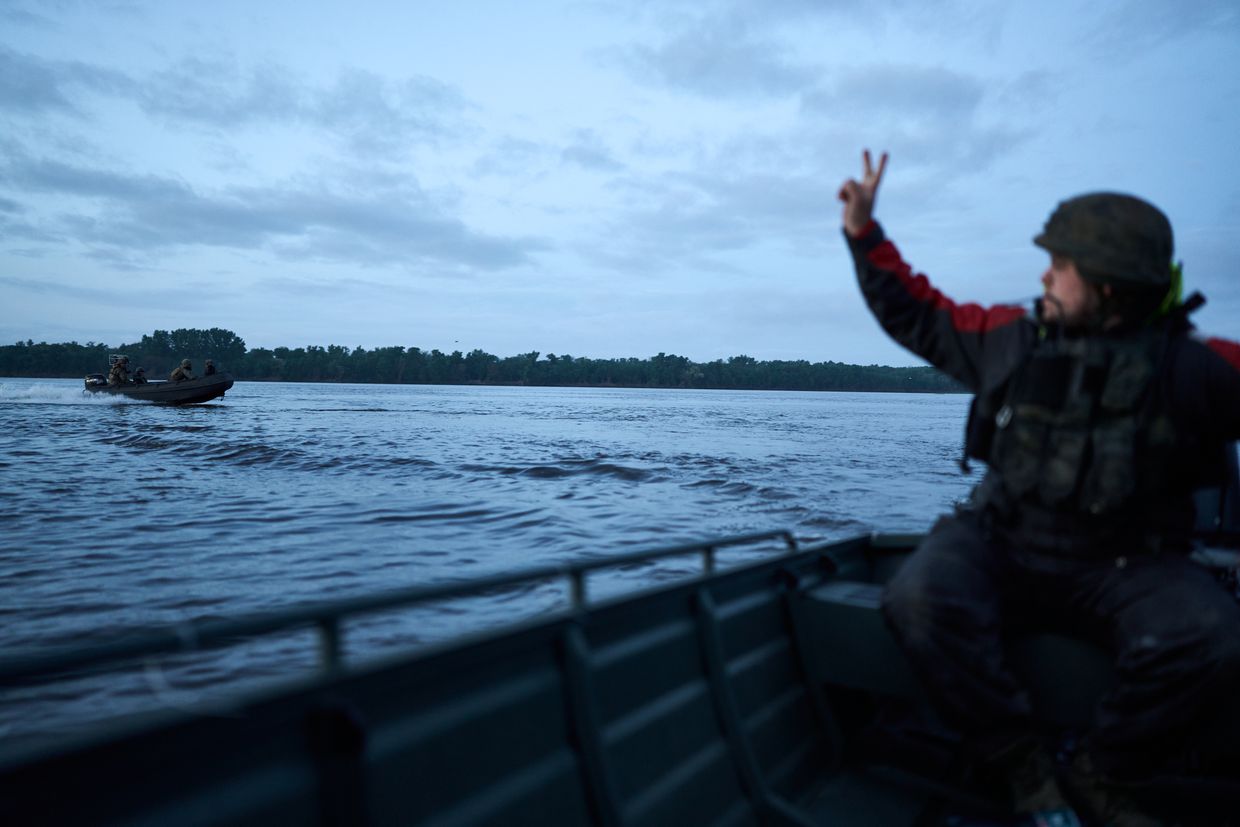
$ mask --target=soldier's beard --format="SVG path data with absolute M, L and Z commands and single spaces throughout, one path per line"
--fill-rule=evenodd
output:
M 1101 298 L 1097 295 L 1084 307 L 1073 313 L 1069 313 L 1061 300 L 1049 293 L 1044 293 L 1036 302 L 1037 319 L 1045 324 L 1059 326 L 1066 330 L 1075 331 L 1106 330 L 1110 325 L 1103 311 Z M 1053 314 L 1047 314 L 1048 307 L 1053 308 Z

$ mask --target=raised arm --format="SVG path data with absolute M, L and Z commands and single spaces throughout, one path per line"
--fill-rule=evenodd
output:
M 957 304 L 931 285 L 926 276 L 916 273 L 904 260 L 873 217 L 874 203 L 889 159 L 885 152 L 875 168 L 869 150 L 863 153 L 863 175 L 861 180 L 847 179 L 838 192 L 843 205 L 844 231 L 856 268 L 859 284 L 869 307 L 886 332 L 899 343 L 976 392 L 1002 378 L 1026 350 L 1037 331 L 1025 308 L 1008 304 L 987 308 L 974 304 Z

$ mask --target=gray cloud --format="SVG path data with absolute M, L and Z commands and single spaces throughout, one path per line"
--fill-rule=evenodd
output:
M 313 88 L 279 66 L 263 65 L 244 71 L 233 62 L 186 59 L 156 74 L 140 87 L 139 103 L 148 112 L 175 122 L 189 122 L 220 130 L 256 123 L 301 123 L 336 134 L 358 152 L 387 154 L 407 149 L 410 142 L 432 140 L 459 131 L 458 117 L 469 108 L 467 102 L 454 89 L 432 78 L 418 77 L 389 81 L 373 73 L 355 69 L 344 70 L 329 88 Z
M 778 44 L 740 18 L 706 19 L 689 25 L 657 47 L 638 45 L 616 56 L 615 60 L 642 81 L 713 97 L 750 97 L 793 94 L 812 82 L 816 74 L 814 70 L 783 58 Z
M 591 130 L 582 130 L 575 135 L 573 142 L 564 149 L 561 154 L 562 159 L 592 170 L 604 172 L 616 172 L 624 169 L 624 165 L 616 160 L 599 135 Z
M 355 148 L 365 151 L 398 152 L 406 148 L 410 141 L 435 141 L 442 137 L 460 134 L 464 127 L 459 119 L 470 107 L 466 100 L 454 89 L 430 77 L 414 77 L 391 83 L 369 72 L 353 70 L 341 74 L 333 88 L 314 94 L 308 114 L 309 121 L 321 127 L 344 135 Z
M 483 176 L 519 177 L 527 174 L 532 167 L 544 165 L 550 156 L 545 145 L 530 140 L 511 137 L 505 137 L 481 155 L 472 167 L 473 174 Z
M 986 87 L 977 79 L 937 67 L 898 66 L 888 65 L 835 74 L 830 81 L 802 96 L 802 110 L 806 115 L 837 123 L 841 121 L 867 124 L 867 130 L 884 136 L 885 147 L 909 163 L 949 169 L 960 168 L 976 172 L 1029 137 L 1028 129 L 1008 118 L 998 123 L 986 122 Z M 1034 79 L 1026 77 L 1024 87 L 1039 88 Z
M 603 241 L 582 253 L 608 267 L 632 273 L 664 271 L 665 266 L 684 263 L 718 272 L 741 272 L 743 268 L 723 261 L 725 254 L 772 241 L 808 246 L 821 244 L 824 233 L 824 211 L 830 206 L 831 190 L 818 175 L 790 172 L 732 169 L 721 163 L 709 171 L 672 174 L 658 181 L 631 181 L 627 186 L 631 206 L 622 219 L 602 232 Z
M 1087 40 L 1091 47 L 1103 50 L 1117 59 L 1176 40 L 1194 32 L 1207 31 L 1233 37 L 1240 33 L 1240 7 L 1232 0 L 1128 0 L 1113 6 L 1105 6 Z
M 227 61 L 186 58 L 156 73 L 140 84 L 135 84 L 134 95 L 140 106 L 147 112 L 170 120 L 204 124 L 216 129 L 227 129 L 258 121 L 282 121 L 301 117 L 306 107 L 306 92 L 294 77 L 277 67 L 264 64 L 244 74 L 236 64 Z
M 803 108 L 809 112 L 834 117 L 856 117 L 860 115 L 886 114 L 904 119 L 936 119 L 955 122 L 973 117 L 983 97 L 984 91 L 981 81 L 941 68 L 929 67 L 881 65 L 833 75 L 831 82 L 805 94 L 802 99 Z
M 265 64 L 244 70 L 233 61 L 186 58 L 142 79 L 83 62 L 47 60 L 0 46 L 0 109 L 34 116 L 52 110 L 85 117 L 89 110 L 88 93 L 132 101 L 144 111 L 171 124 L 191 125 L 219 132 L 257 124 L 283 123 L 313 127 L 334 136 L 356 153 L 398 155 L 417 142 L 432 142 L 462 133 L 469 104 L 456 90 L 434 79 L 420 76 L 391 81 L 361 70 L 344 70 L 329 87 L 315 87 L 279 66 Z
M 0 276 L 0 286 L 10 289 L 39 294 L 61 297 L 72 303 L 125 307 L 132 305 L 134 301 L 132 293 L 108 287 L 95 287 L 63 282 L 55 279 L 34 279 L 4 276 Z M 174 302 L 183 297 L 182 286 L 170 287 L 164 289 L 143 287 L 143 300 L 164 299 L 170 302 Z
M 340 260 L 366 264 L 429 265 L 463 269 L 502 269 L 527 263 L 532 252 L 542 248 L 542 242 L 531 239 L 497 237 L 473 231 L 458 219 L 442 214 L 410 180 L 394 179 L 386 190 L 360 193 L 301 187 L 235 187 L 203 194 L 180 180 L 155 176 L 132 176 L 51 161 L 16 158 L 0 171 L 7 180 L 29 192 L 89 199 L 98 207 L 61 215 L 54 225 L 60 234 L 96 249 L 96 254 L 126 260 L 179 247 L 198 245 L 234 249 L 267 249 L 289 258 Z
M 21 9 L 7 8 L 0 8 L 0 20 L 12 25 L 34 28 L 47 28 L 51 22 L 44 16 Z
M 819 31 L 824 39 L 837 39 L 842 28 L 856 29 L 867 37 L 879 34 L 895 18 L 918 31 L 947 33 L 955 42 L 967 38 L 993 50 L 1002 27 L 1003 11 L 950 0 L 888 0 L 880 3 L 861 0 L 713 0 L 646 3 L 634 14 L 655 20 L 660 31 L 670 33 L 659 46 L 635 45 L 606 55 L 604 60 L 621 66 L 640 81 L 709 97 L 746 98 L 795 95 L 812 86 L 824 71 L 819 62 L 799 57 L 790 44 L 809 27 Z
M 897 185 L 906 195 L 923 186 L 924 198 L 910 198 L 918 203 L 949 204 L 952 184 L 986 172 L 993 163 L 1029 139 L 1030 132 L 1018 122 L 988 118 L 995 93 L 976 79 L 939 68 L 887 66 L 840 74 L 803 96 L 802 121 L 788 133 L 745 135 L 709 149 L 702 146 L 682 152 L 689 160 L 680 169 L 657 178 L 622 178 L 615 184 L 627 209 L 621 220 L 604 230 L 596 250 L 582 252 L 611 267 L 649 270 L 652 262 L 714 268 L 728 251 L 751 249 L 775 241 L 812 256 L 833 236 L 839 158 L 855 158 L 857 135 L 845 125 L 865 122 L 868 131 L 882 136 L 881 148 L 890 150 L 905 170 L 915 172 Z M 1049 87 L 1043 78 L 1022 77 L 1013 85 L 1001 85 L 999 94 L 1014 95 Z
M 34 114 L 51 111 L 80 115 L 82 111 L 77 101 L 82 91 L 122 94 L 134 87 L 129 79 L 120 73 L 75 61 L 46 60 L 17 52 L 0 44 L 0 108 L 7 111 Z

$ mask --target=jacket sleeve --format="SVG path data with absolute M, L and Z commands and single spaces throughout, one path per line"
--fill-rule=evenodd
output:
M 1003 371 L 1004 363 L 1012 362 L 1027 351 L 1037 332 L 1025 308 L 1013 305 L 1000 305 L 988 308 L 975 304 L 957 304 L 931 285 L 926 276 L 916 273 L 902 258 L 894 244 L 888 240 L 877 222 L 872 221 L 856 239 L 845 233 L 854 261 L 860 288 L 869 307 L 885 331 L 900 344 L 976 392 L 987 384 L 985 374 Z

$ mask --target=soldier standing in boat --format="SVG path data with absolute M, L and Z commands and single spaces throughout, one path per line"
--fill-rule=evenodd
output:
M 122 356 L 115 360 L 110 369 L 108 379 L 108 385 L 113 386 L 119 386 L 130 384 L 128 364 L 129 362 L 128 357 Z
M 967 505 L 941 520 L 889 584 L 884 599 L 884 615 L 944 719 L 962 732 L 974 763 L 1008 785 L 1016 812 L 1074 815 L 1068 796 L 1101 824 L 1148 825 L 1160 823 L 1130 796 L 1133 785 L 1179 758 L 1182 770 L 1205 761 L 1191 735 L 1240 691 L 1240 605 L 1189 556 L 1196 487 L 1221 484 L 1227 442 L 1240 438 L 1240 344 L 1196 334 L 1187 316 L 1203 299 L 1180 300 L 1181 269 L 1173 263 L 1173 228 L 1161 210 L 1138 198 L 1112 193 L 1092 193 L 1061 202 L 1033 241 L 1051 255 L 1042 279 L 1044 294 L 1034 308 L 956 304 L 910 267 L 872 215 L 887 156 L 875 167 L 866 151 L 863 178 L 842 184 L 843 224 L 863 295 L 879 322 L 894 339 L 975 392 L 966 430 L 966 456 L 987 462 L 988 471 Z M 1029 695 L 1005 663 L 1002 634 L 1016 626 L 1070 628 L 1108 647 L 1117 665 L 1118 685 L 1099 703 L 1094 726 L 1066 765 L 1034 731 Z
M 197 378 L 192 374 L 192 365 L 190 359 L 183 359 L 178 367 L 171 372 L 169 381 L 178 382 Z

